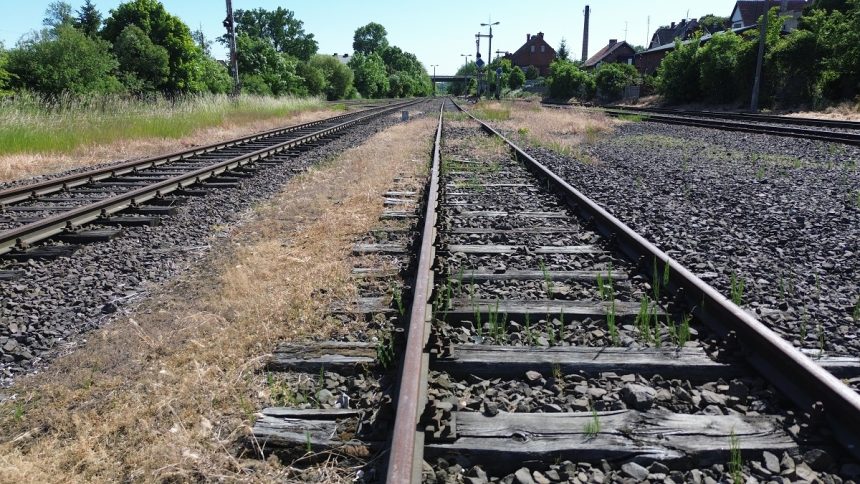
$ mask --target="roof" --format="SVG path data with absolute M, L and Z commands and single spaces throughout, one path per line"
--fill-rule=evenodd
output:
M 676 47 L 674 41 L 664 45 L 658 46 L 638 53 L 638 55 L 644 55 L 668 50 L 672 50 Z M 757 25 L 748 26 L 727 30 L 730 32 L 737 34 L 743 33 L 743 32 L 757 28 Z M 716 35 L 721 35 L 728 31 L 722 31 L 714 34 L 708 34 L 704 35 L 699 39 L 700 43 L 706 42 Z M 687 44 L 694 41 L 695 39 L 682 40 L 682 44 Z
M 625 41 L 615 42 L 611 42 L 583 63 L 581 67 L 591 67 L 596 65 L 611 54 L 626 44 L 631 50 L 635 50 Z
M 544 45 L 548 47 L 550 52 L 555 56 L 556 52 L 544 39 L 544 35 L 542 31 L 537 34 L 533 35 L 528 35 L 527 41 L 518 49 L 510 55 L 513 56 L 517 56 L 530 53 L 529 47 L 533 45 L 537 46 Z
M 680 23 L 669 26 L 659 27 L 652 37 L 651 44 L 649 45 L 659 45 L 661 46 L 673 42 L 677 38 L 686 39 L 688 33 L 696 30 L 699 26 L 699 22 L 695 19 L 691 19 L 688 21 L 683 19 Z
M 749 25 L 757 23 L 758 19 L 764 12 L 764 6 L 765 0 L 739 0 L 736 4 L 729 18 L 734 18 L 735 13 L 739 10 L 744 25 Z M 787 11 L 801 11 L 812 2 L 804 0 L 789 0 L 787 3 Z M 768 4 L 768 8 L 781 7 L 783 1 L 779 0 L 766 0 Z

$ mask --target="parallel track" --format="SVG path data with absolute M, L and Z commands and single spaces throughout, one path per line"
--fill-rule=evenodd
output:
M 410 100 L 303 124 L 269 131 L 176 153 L 89 170 L 41 182 L 0 190 L 0 215 L 14 213 L 37 214 L 37 220 L 20 223 L 18 217 L 9 217 L 0 223 L 5 228 L 0 234 L 0 255 L 19 249 L 23 249 L 51 237 L 99 220 L 122 211 L 231 172 L 252 163 L 266 159 L 335 135 L 340 131 L 420 101 Z M 62 195 L 63 198 L 49 198 L 50 195 Z
M 793 125 L 821 128 L 833 128 L 851 130 L 860 130 L 860 121 L 837 120 L 761 114 L 728 112 L 684 110 L 661 108 L 651 108 L 628 106 L 612 106 L 608 108 L 621 110 L 692 117 L 697 117 L 766 123 Z
M 673 431 L 662 429 L 660 420 L 647 425 L 664 435 L 639 447 L 622 445 L 629 435 L 615 428 L 585 430 L 581 421 L 573 435 L 563 432 L 567 419 L 600 419 L 615 425 L 616 419 L 651 418 L 645 413 L 611 411 L 545 414 L 497 413 L 486 418 L 464 399 L 465 408 L 437 401 L 439 390 L 428 388 L 428 371 L 449 372 L 458 368 L 485 381 L 536 370 L 541 381 L 583 371 L 675 375 L 663 378 L 695 379 L 694 372 L 712 364 L 749 373 L 750 367 L 802 411 L 823 416 L 847 453 L 860 458 L 860 396 L 825 369 L 826 361 L 813 361 L 559 177 L 486 123 L 475 120 L 489 137 L 503 142 L 516 161 L 487 169 L 484 159 L 458 159 L 453 170 L 448 152 L 443 165 L 442 139 L 444 115 L 440 113 L 427 199 L 422 242 L 402 368 L 387 482 L 420 482 L 423 462 L 431 455 L 457 455 L 503 467 L 517 464 L 518 458 L 548 462 L 559 458 L 672 460 L 688 446 L 681 429 L 690 422 L 705 421 L 716 433 L 740 425 L 769 420 L 740 418 L 729 415 L 710 418 L 658 413 L 658 419 L 681 422 Z M 532 332 L 529 322 L 566 331 L 568 319 L 602 322 L 604 335 L 608 316 L 636 319 L 635 301 L 625 301 L 623 296 L 584 301 L 562 295 L 556 301 L 550 288 L 554 280 L 569 286 L 573 292 L 608 278 L 606 260 L 615 262 L 617 287 L 628 287 L 630 297 L 641 292 L 636 286 L 651 278 L 646 294 L 663 279 L 666 295 L 647 306 L 657 312 L 666 311 L 667 322 L 682 312 L 692 314 L 700 331 L 729 348 L 739 344 L 741 351 L 731 354 L 747 363 L 697 360 L 699 347 L 666 349 L 666 338 L 655 337 L 653 343 L 623 348 L 614 344 L 582 345 L 582 335 L 568 334 L 569 341 L 549 348 L 511 341 L 504 322 L 498 331 L 501 314 Z M 741 450 L 750 454 L 794 443 L 778 429 L 757 445 L 755 431 L 741 436 Z M 457 344 L 439 332 L 439 326 L 465 330 L 470 344 Z M 728 439 L 722 448 L 708 449 L 707 435 L 698 454 L 728 455 Z M 592 254 L 581 257 L 591 269 L 571 271 L 577 254 Z M 534 287 L 545 287 L 548 297 L 541 301 L 532 299 Z M 501 434 L 489 445 L 491 428 L 506 429 L 513 434 Z M 576 236 L 586 237 L 594 247 L 572 246 Z M 518 262 L 544 260 L 540 267 L 514 267 Z M 500 197 L 481 191 L 499 189 L 501 182 L 509 192 Z M 469 299 L 464 302 L 462 284 L 472 279 Z M 496 300 L 474 298 L 477 293 L 503 295 Z M 487 173 L 500 170 L 500 177 L 489 186 Z M 462 298 L 451 298 L 452 280 Z M 529 212 L 557 205 L 556 212 Z M 562 239 L 567 247 L 545 242 Z M 502 359 L 481 360 L 500 353 Z M 496 265 L 490 271 L 473 269 Z M 500 239 L 511 245 L 494 245 Z M 535 226 L 541 218 L 545 227 Z

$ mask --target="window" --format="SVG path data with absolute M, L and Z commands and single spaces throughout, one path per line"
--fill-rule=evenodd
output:
M 531 47 L 531 53 L 534 53 L 535 51 L 535 47 L 533 44 Z
M 541 51 L 542 53 L 545 52 L 545 46 L 542 45 L 541 47 Z
M 739 28 L 743 27 L 743 23 L 741 22 L 734 22 L 732 28 Z

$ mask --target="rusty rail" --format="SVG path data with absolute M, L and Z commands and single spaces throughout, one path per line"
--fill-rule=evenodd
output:
M 432 316 L 432 310 L 428 311 L 433 287 L 433 264 L 434 260 L 439 182 L 442 123 L 444 108 L 444 101 L 440 111 L 434 146 L 430 180 L 426 197 L 426 207 L 419 260 L 414 288 L 405 352 L 401 369 L 399 394 L 386 483 L 420 482 L 423 456 L 423 434 L 417 427 L 426 398 L 428 356 L 425 351 L 429 324 L 428 317 Z

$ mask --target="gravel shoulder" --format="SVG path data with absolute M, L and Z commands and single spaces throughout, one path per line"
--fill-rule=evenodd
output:
M 742 306 L 796 346 L 855 356 L 860 348 L 860 307 L 860 281 L 860 148 L 814 141 L 640 122 L 620 124 L 614 131 L 580 147 L 585 156 L 564 156 L 548 149 L 532 146 L 529 150 L 558 174 L 729 297 L 734 279 L 736 288 L 743 283 Z

